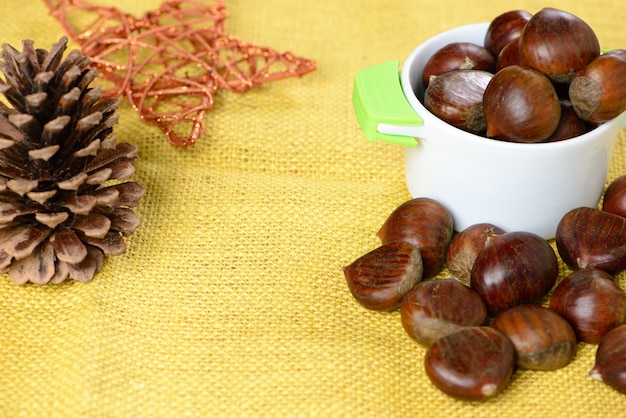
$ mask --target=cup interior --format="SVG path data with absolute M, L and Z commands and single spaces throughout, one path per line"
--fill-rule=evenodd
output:
M 492 139 L 485 142 L 485 137 L 464 131 L 446 123 L 430 112 L 423 104 L 423 98 L 425 90 L 422 81 L 423 68 L 432 55 L 445 45 L 454 42 L 471 42 L 482 46 L 490 23 L 484 22 L 462 26 L 448 30 L 430 38 L 422 43 L 409 55 L 404 64 L 400 75 L 403 92 L 409 104 L 425 121 L 425 133 L 429 123 L 439 125 L 443 124 L 449 126 L 453 134 L 451 138 L 453 140 L 460 138 L 464 141 L 475 141 L 479 147 L 489 146 L 501 148 L 510 148 L 520 152 L 534 152 L 533 148 L 552 147 L 568 147 L 574 139 L 580 142 L 588 141 L 599 135 L 603 135 L 613 130 L 612 123 L 619 123 L 618 119 L 624 119 L 624 115 L 601 125 L 591 131 L 570 140 L 547 143 L 524 144 Z

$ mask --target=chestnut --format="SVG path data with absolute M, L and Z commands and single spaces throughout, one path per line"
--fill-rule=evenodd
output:
M 626 50 L 620 49 L 610 51 L 596 58 L 578 75 L 570 82 L 569 95 L 574 109 L 580 118 L 593 123 L 602 123 L 617 117 L 626 110 Z
M 496 72 L 497 72 L 506 67 L 512 65 L 520 65 L 519 52 L 519 37 L 517 37 L 508 44 L 504 46 L 500 52 L 497 57 L 496 64 Z
M 427 375 L 433 384 L 444 393 L 457 399 L 474 401 L 490 399 L 502 392 L 510 379 L 514 366 L 514 348 L 509 339 L 500 332 L 493 328 L 485 326 L 463 328 L 436 341 L 430 346 L 425 356 L 425 368 Z
M 561 114 L 561 108 L 560 101 L 552 84 L 544 75 L 537 71 L 517 65 L 509 65 L 497 72 L 486 87 L 483 98 L 483 108 L 487 121 L 487 136 L 513 142 L 534 143 L 546 140 L 554 133 L 558 125 Z
M 462 283 L 466 285 L 470 284 L 471 271 L 476 257 L 479 251 L 483 249 L 489 236 L 496 234 L 502 234 L 506 232 L 499 227 L 489 223 L 478 223 L 470 226 L 453 237 L 446 253 L 446 265 L 449 271 Z
M 495 17 L 490 23 L 487 30 L 484 41 L 484 47 L 497 57 L 500 54 L 503 48 L 513 40 L 519 37 L 523 29 L 532 16 L 532 14 L 524 10 L 510 10 Z
M 421 255 L 418 249 L 411 243 L 400 241 L 395 241 L 384 244 L 357 259 L 347 266 L 342 268 L 350 291 L 355 299 L 366 308 L 374 310 L 393 310 L 399 306 L 403 297 L 421 281 L 423 269 Z
M 444 264 L 445 254 L 453 234 L 453 218 L 447 209 L 440 203 L 434 199 L 423 197 L 418 197 L 405 202 L 398 206 L 387 218 L 377 233 L 382 243 L 399 240 L 409 242 L 415 245 L 420 251 L 423 263 L 423 277 L 425 278 L 433 276 L 440 272 Z
M 622 175 L 611 182 L 606 190 L 603 198 L 602 207 L 603 211 L 615 214 L 626 218 L 626 175 Z
M 476 326 L 483 325 L 487 318 L 487 310 L 485 304 L 475 291 L 452 278 L 445 278 L 420 282 L 417 286 L 403 298 L 400 309 L 402 324 L 408 335 L 422 345 L 429 346 L 440 338 L 466 326 Z
M 471 274 L 471 287 L 482 297 L 491 313 L 496 314 L 513 306 L 526 303 L 532 303 L 541 299 L 551 290 L 556 281 L 559 270 L 558 260 L 554 251 L 547 241 L 535 234 L 522 231 L 517 231 L 488 237 L 486 246 L 477 254 Z
M 483 134 L 488 126 L 483 109 L 483 95 L 486 87 L 494 74 L 480 70 L 456 70 L 433 77 L 425 91 L 424 98 L 424 106 L 435 115 L 444 121 L 463 130 L 477 134 Z
M 563 367 L 570 363 L 577 351 L 577 340 L 574 331 L 569 323 L 558 313 L 546 307 L 539 305 L 518 305 L 500 313 L 490 325 L 500 331 L 511 340 L 516 352 L 516 365 L 521 368 L 535 370 L 555 370 Z
M 608 385 L 622 394 L 626 394 L 626 325 L 620 325 L 607 333 L 601 340 L 597 348 L 595 362 L 589 374 L 591 377 Z
M 614 277 L 605 271 L 594 269 L 580 269 L 567 276 L 556 287 L 550 299 L 549 307 L 565 318 L 571 325 L 580 341 L 595 344 L 599 343 L 602 337 L 613 328 L 624 323 L 626 312 L 626 295 L 616 283 Z
M 593 60 L 600 55 L 600 46 L 596 35 L 589 25 L 577 16 L 562 10 L 546 7 L 533 15 L 526 24 L 520 35 L 519 51 L 521 63 L 546 75 L 554 82 L 568 83 Z
M 555 237 L 557 249 L 563 261 L 573 269 L 584 268 L 595 268 L 616 274 L 626 269 L 626 218 L 596 208 L 580 207 L 571 210 L 564 215 L 557 226 Z
M 424 67 L 422 77 L 423 88 L 427 88 L 432 78 L 448 72 L 459 70 L 481 70 L 493 73 L 495 69 L 496 60 L 493 54 L 482 46 L 468 42 L 453 42 L 439 49 L 429 58 Z
M 560 102 L 561 106 L 561 116 L 557 127 L 555 131 L 545 142 L 556 142 L 576 137 L 587 132 L 587 123 L 578 116 L 569 100 L 562 99 Z

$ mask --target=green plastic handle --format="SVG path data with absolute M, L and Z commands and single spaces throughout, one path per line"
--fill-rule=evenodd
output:
M 404 146 L 418 146 L 415 138 L 402 135 L 395 135 L 379 132 L 378 128 L 379 124 L 403 126 L 422 126 L 424 122 L 407 101 L 403 93 L 399 76 L 399 61 L 395 60 L 376 65 L 362 70 L 356 74 L 353 92 L 353 105 L 357 119 L 361 129 L 368 140 L 373 141 L 381 140 Z

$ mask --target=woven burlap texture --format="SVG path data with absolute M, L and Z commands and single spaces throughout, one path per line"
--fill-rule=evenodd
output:
M 402 328 L 398 312 L 378 313 L 362 309 L 350 296 L 340 267 L 379 245 L 375 233 L 391 210 L 409 197 L 404 184 L 403 151 L 400 146 L 366 141 L 356 122 L 350 101 L 355 72 L 380 62 L 405 59 L 418 43 L 443 30 L 469 23 L 486 21 L 506 10 L 521 8 L 534 12 L 547 5 L 540 1 L 429 2 L 376 0 L 358 1 L 227 0 L 227 30 L 241 39 L 316 60 L 319 69 L 304 77 L 271 83 L 243 94 L 220 92 L 206 118 L 207 130 L 195 148 L 184 150 L 170 146 L 159 130 L 142 122 L 126 101 L 122 104 L 117 136 L 140 147 L 135 179 L 148 189 L 137 210 L 143 225 L 127 240 L 127 254 L 108 258 L 102 270 L 90 284 L 66 283 L 56 286 L 14 286 L 6 275 L 0 276 L 0 417 L 63 417 L 302 416 L 414 417 L 616 417 L 626 409 L 626 397 L 587 376 L 595 355 L 595 346 L 582 343 L 573 363 L 555 372 L 516 371 L 505 393 L 490 401 L 476 404 L 451 399 L 433 387 L 423 369 L 424 348 L 411 341 Z M 7 0 L 0 16 L 0 40 L 21 48 L 21 39 L 32 38 L 38 47 L 48 48 L 63 34 L 57 21 L 50 17 L 42 1 Z M 626 47 L 623 25 L 626 14 L 619 1 L 602 0 L 591 3 L 554 0 L 550 6 L 566 9 L 585 19 L 596 31 L 604 47 Z M 99 0 L 100 4 L 115 5 L 138 15 L 159 5 L 160 0 Z M 626 172 L 626 139 L 622 133 L 617 145 L 608 181 Z M 626 289 L 624 274 L 618 282 Z

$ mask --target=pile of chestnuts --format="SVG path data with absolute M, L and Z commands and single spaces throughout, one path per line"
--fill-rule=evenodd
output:
M 555 142 L 579 136 L 616 117 L 626 110 L 626 49 L 617 49 L 602 53 L 597 37 L 591 27 L 581 19 L 565 11 L 552 8 L 545 8 L 533 14 L 523 10 L 514 10 L 501 14 L 490 22 L 482 45 L 466 42 L 457 42 L 446 45 L 434 53 L 424 67 L 421 82 L 425 89 L 423 100 L 425 107 L 442 120 L 468 132 L 500 140 L 524 143 Z
M 493 398 L 504 390 L 516 368 L 549 371 L 567 366 L 576 356 L 578 342 L 598 345 L 596 361 L 589 375 L 626 395 L 626 293 L 620 286 L 616 276 L 626 270 L 626 174 L 611 182 L 604 195 L 601 207 L 578 207 L 566 213 L 558 224 L 554 241 L 556 249 L 547 241 L 535 234 L 521 231 L 507 231 L 488 223 L 475 224 L 462 231 L 454 232 L 453 220 L 447 209 L 433 198 L 414 198 L 399 205 L 386 219 L 377 234 L 381 242 L 380 246 L 343 267 L 348 287 L 354 298 L 366 308 L 379 311 L 399 310 L 402 326 L 411 338 L 427 348 L 424 360 L 425 372 L 435 386 L 454 398 L 473 401 Z M 569 268 L 567 276 L 559 278 L 559 256 Z
M 516 368 L 549 371 L 567 366 L 576 356 L 578 343 L 597 344 L 596 361 L 588 374 L 626 395 L 626 291 L 620 287 L 616 276 L 626 270 L 626 175 L 614 180 L 605 191 L 601 207 L 577 207 L 564 215 L 557 227 L 553 245 L 539 236 L 525 231 L 506 231 L 490 223 L 479 223 L 455 233 L 453 218 L 444 206 L 431 198 L 421 197 L 404 202 L 391 213 L 378 231 L 381 245 L 342 268 L 351 294 L 365 308 L 380 311 L 400 311 L 401 324 L 410 338 L 427 348 L 424 360 L 425 372 L 433 384 L 447 395 L 464 400 L 486 400 L 503 392 Z M 424 66 L 421 82 L 424 87 L 423 104 L 439 118 L 465 131 L 499 140 L 524 143 L 554 142 L 579 136 L 626 111 L 626 50 L 619 49 L 601 53 L 598 39 L 587 23 L 570 13 L 546 7 L 535 14 L 516 9 L 497 16 L 488 26 L 483 46 L 463 41 L 449 44 L 436 51 Z M 559 258 L 569 269 L 566 277 L 560 277 Z

